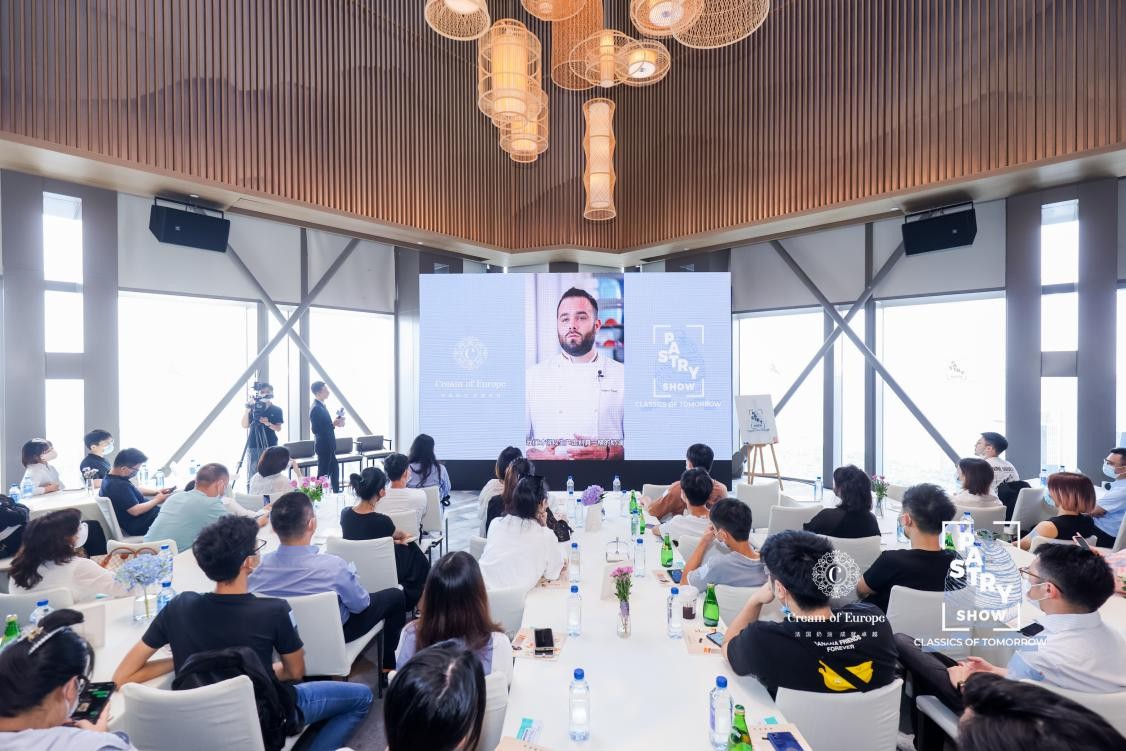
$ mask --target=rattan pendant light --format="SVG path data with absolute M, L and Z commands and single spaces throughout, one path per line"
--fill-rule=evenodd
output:
M 770 0 L 703 0 L 703 9 L 696 23 L 684 30 L 673 33 L 673 37 L 682 44 L 689 47 L 703 49 L 717 48 L 734 44 L 749 36 L 760 27 L 765 20 L 770 10 Z
M 424 12 L 425 21 L 435 32 L 445 37 L 460 41 L 470 41 L 479 38 L 487 32 L 491 22 L 486 0 L 427 0 Z
M 521 0 L 522 4 L 528 13 L 542 20 L 549 21 L 561 21 L 572 17 L 581 11 L 588 0 Z M 589 2 L 597 2 L 601 5 L 601 0 L 589 0 Z
M 537 118 L 533 120 L 518 121 L 500 126 L 500 146 L 514 162 L 523 163 L 533 162 L 548 149 L 548 126 L 549 110 L 546 94 L 541 91 L 544 103 Z
M 613 162 L 613 156 L 616 142 L 613 131 L 614 102 L 603 97 L 587 101 L 583 106 L 586 130 L 583 143 L 586 160 L 584 175 L 584 184 L 586 192 L 586 200 L 583 217 L 592 221 L 603 221 L 615 218 L 614 189 L 616 178 Z
M 579 76 L 591 84 L 605 88 L 609 88 L 623 81 L 624 74 L 619 64 L 620 52 L 628 45 L 634 41 L 631 37 L 619 31 L 611 29 L 600 29 L 583 40 L 572 50 L 573 69 Z
M 645 86 L 657 83 L 667 75 L 671 67 L 671 57 L 667 48 L 657 40 L 632 40 L 618 51 L 618 77 L 620 82 L 630 86 Z
M 544 100 L 540 86 L 541 45 L 538 39 L 521 23 L 512 19 L 501 19 L 495 23 L 479 41 L 478 60 L 478 106 L 497 126 L 518 121 L 534 120 L 539 116 Z
M 666 37 L 690 27 L 698 20 L 703 7 L 703 0 L 630 0 L 630 14 L 633 24 L 642 34 L 652 37 Z
M 601 0 L 588 0 L 578 14 L 568 19 L 552 23 L 551 64 L 551 78 L 555 85 L 568 90 L 588 90 L 594 85 L 578 74 L 572 53 L 576 45 L 604 26 L 603 4 Z

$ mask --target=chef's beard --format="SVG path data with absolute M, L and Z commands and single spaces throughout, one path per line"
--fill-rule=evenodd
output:
M 572 357 L 580 357 L 586 355 L 593 349 L 594 343 L 595 333 L 592 329 L 590 333 L 584 336 L 575 344 L 568 343 L 568 337 L 571 333 L 570 331 L 566 334 L 559 337 L 559 343 L 562 350 L 568 355 Z

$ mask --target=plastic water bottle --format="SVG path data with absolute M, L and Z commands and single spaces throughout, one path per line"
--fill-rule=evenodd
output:
M 585 671 L 581 668 L 575 668 L 573 675 L 573 680 L 570 685 L 569 694 L 569 736 L 574 741 L 586 741 L 590 736 L 590 713 L 591 703 L 589 687 L 585 680 Z
M 569 636 L 578 636 L 581 632 L 581 617 L 582 607 L 581 598 L 578 585 L 572 584 L 570 588 L 570 593 L 567 603 L 567 632 Z
M 156 607 L 158 614 L 177 594 L 173 588 L 170 580 L 165 580 L 162 584 L 161 589 L 157 596 Z
M 7 495 L 15 502 L 19 502 L 22 496 L 21 491 L 19 485 L 14 484 L 9 487 Z
M 638 577 L 642 577 L 646 576 L 645 565 L 645 556 L 644 537 L 639 536 L 636 541 L 633 565 L 633 576 Z
M 975 530 L 974 521 L 972 515 L 969 511 L 965 511 L 963 514 L 961 531 L 965 534 L 967 534 L 972 537 L 975 535 Z
M 147 484 L 149 480 L 149 474 L 147 464 L 142 464 L 138 473 L 137 478 L 138 482 L 143 485 Z
M 616 474 L 613 478 L 612 489 L 615 494 L 620 497 L 621 489 L 621 484 L 620 477 Z
M 732 724 L 733 702 L 727 687 L 727 680 L 725 676 L 717 676 L 715 688 L 711 690 L 709 700 L 709 739 L 711 748 L 717 751 L 726 751 Z
M 194 479 L 198 471 L 200 465 L 193 459 L 191 459 L 189 465 L 189 473 L 190 477 Z
M 38 600 L 35 608 L 30 615 L 29 621 L 32 626 L 37 625 L 41 619 L 55 610 L 49 605 L 48 599 Z
M 174 559 L 171 552 L 169 544 L 162 544 L 159 553 L 160 558 L 164 560 L 167 568 L 167 573 L 166 578 L 170 581 L 172 578 Z
M 574 520 L 576 529 L 581 528 L 585 522 L 586 508 L 580 497 L 574 497 Z
M 1040 471 L 1039 479 L 1042 487 L 1047 487 L 1048 476 L 1048 472 L 1046 467 L 1042 467 Z
M 162 470 L 157 470 L 154 476 L 154 484 L 156 488 L 160 489 L 164 489 L 164 480 L 165 482 L 164 474 Z
M 823 501 L 823 481 L 821 476 L 817 476 L 815 480 L 813 488 L 814 500 L 817 501 Z
M 897 530 L 896 534 L 898 542 L 904 544 L 909 543 L 909 539 L 906 534 L 901 519 L 901 514 L 897 516 Z
M 34 494 L 35 485 L 34 484 L 29 476 L 25 476 L 22 480 L 20 488 L 20 497 L 26 501 L 25 502 L 30 500 Z
M 667 602 L 667 633 L 670 639 L 677 639 L 681 638 L 683 631 L 683 618 L 682 609 L 677 601 L 679 593 L 678 587 L 672 587 Z
M 568 496 L 569 501 L 574 501 L 575 484 L 572 476 L 568 474 L 566 485 Z
M 572 542 L 570 551 L 568 564 L 569 574 L 569 581 L 573 583 L 579 581 L 580 577 L 581 567 L 580 550 L 577 542 Z
M 639 511 L 633 511 L 630 515 L 630 524 L 631 536 L 641 534 L 643 524 L 641 515 Z

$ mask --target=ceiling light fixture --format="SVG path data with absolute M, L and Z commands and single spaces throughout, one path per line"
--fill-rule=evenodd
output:
M 599 0 L 588 0 L 578 14 L 568 19 L 552 23 L 551 56 L 551 78 L 556 86 L 569 90 L 584 90 L 592 88 L 593 84 L 578 74 L 576 62 L 572 54 L 577 44 L 604 26 L 603 3 Z
M 522 4 L 528 13 L 542 20 L 549 21 L 560 21 L 573 17 L 581 11 L 586 4 L 596 2 L 601 4 L 601 0 L 521 0 Z
M 691 27 L 673 33 L 673 37 L 684 46 L 700 49 L 713 49 L 734 44 L 753 34 L 764 22 L 770 10 L 770 0 L 702 0 L 702 10 L 698 19 Z
M 584 218 L 594 221 L 603 221 L 612 219 L 617 215 L 614 203 L 614 187 L 616 180 L 613 162 L 615 143 L 613 128 L 614 101 L 597 97 L 586 102 L 583 106 L 586 129 L 583 146 L 586 157 L 584 184 L 586 191 L 586 204 L 584 210 Z
M 643 34 L 650 37 L 666 37 L 690 27 L 698 21 L 703 5 L 703 0 L 630 0 L 630 16 L 635 27 Z
M 502 19 L 497 21 L 479 41 L 478 60 L 478 107 L 498 126 L 519 121 L 536 120 L 545 101 L 540 85 L 541 46 L 539 40 L 521 23 L 512 19 Z
M 543 105 L 537 118 L 532 120 L 515 121 L 500 126 L 500 146 L 515 163 L 530 163 L 535 161 L 548 149 L 548 123 L 549 111 L 546 94 L 541 91 Z
M 488 31 L 491 21 L 486 0 L 427 0 L 424 12 L 425 22 L 439 35 L 458 41 L 471 41 L 479 38 Z

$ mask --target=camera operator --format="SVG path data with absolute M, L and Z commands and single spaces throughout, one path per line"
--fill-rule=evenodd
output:
M 247 403 L 241 419 L 241 426 L 250 431 L 247 442 L 246 462 L 249 468 L 248 477 L 254 473 L 262 452 L 278 443 L 277 433 L 281 430 L 284 422 L 282 409 L 271 402 L 275 391 L 269 383 L 255 382 L 252 400 Z

